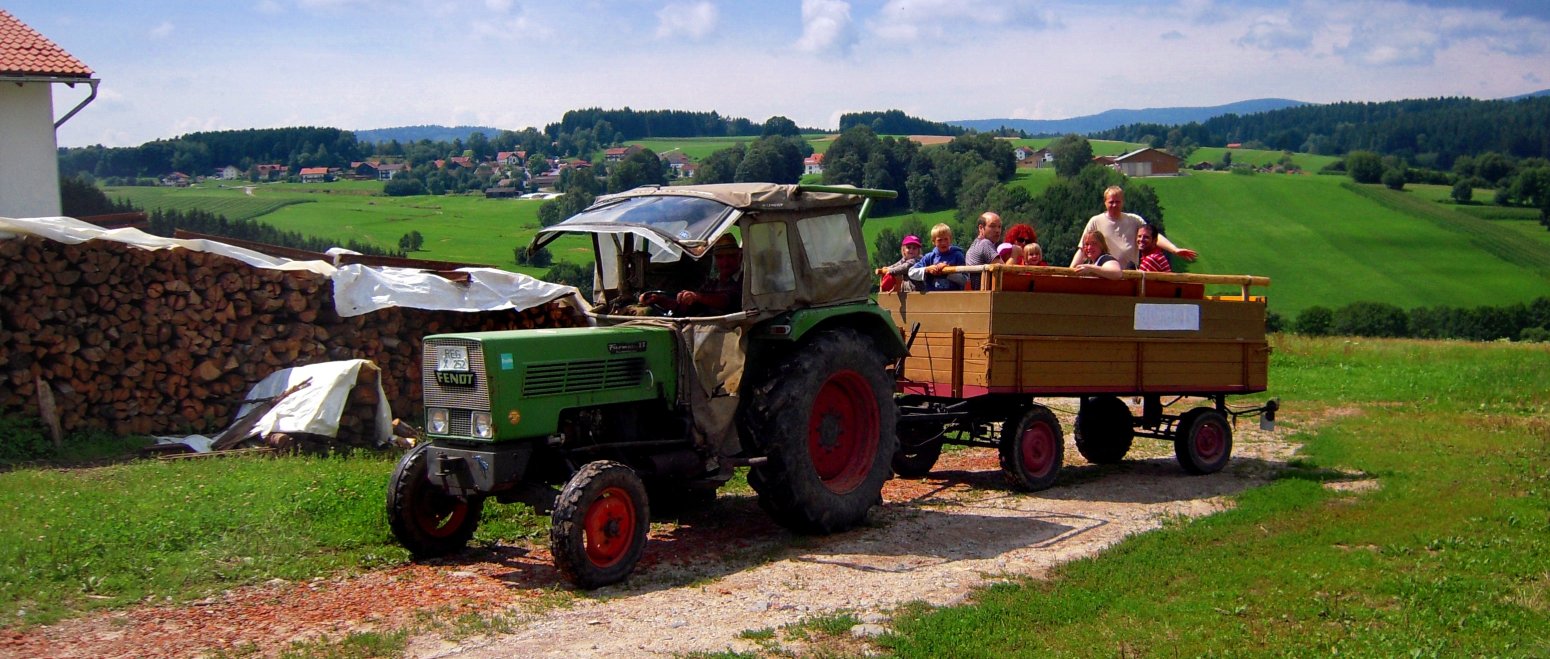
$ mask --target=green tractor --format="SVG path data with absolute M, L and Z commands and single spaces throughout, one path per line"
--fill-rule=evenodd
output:
M 643 554 L 652 502 L 705 502 L 744 465 L 763 509 L 784 526 L 803 533 L 827 534 L 851 528 L 878 502 L 897 446 L 894 383 L 887 367 L 906 353 L 901 335 L 888 314 L 868 298 L 873 283 L 861 227 L 873 199 L 895 197 L 895 192 L 844 187 L 752 183 L 641 188 L 603 197 L 585 211 L 539 232 L 531 247 L 541 247 L 566 234 L 589 236 L 596 257 L 589 327 L 431 335 L 421 346 L 426 438 L 402 458 L 389 485 L 387 505 L 392 532 L 419 559 L 462 551 L 476 530 L 485 500 L 528 503 L 552 515 L 550 542 L 557 569 L 578 587 L 593 588 L 625 580 Z

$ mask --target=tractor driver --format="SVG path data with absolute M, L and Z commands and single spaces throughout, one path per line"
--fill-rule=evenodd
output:
M 697 290 L 685 290 L 672 297 L 660 294 L 642 302 L 673 311 L 685 316 L 722 315 L 740 310 L 742 306 L 742 251 L 735 238 L 729 234 L 723 234 L 712 247 L 715 276 Z

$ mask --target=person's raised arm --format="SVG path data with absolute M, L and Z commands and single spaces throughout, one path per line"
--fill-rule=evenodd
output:
M 1197 252 L 1191 249 L 1183 248 L 1178 247 L 1173 243 L 1164 235 L 1158 234 L 1156 238 L 1157 246 L 1164 251 L 1177 255 L 1189 261 L 1195 261 L 1198 256 Z

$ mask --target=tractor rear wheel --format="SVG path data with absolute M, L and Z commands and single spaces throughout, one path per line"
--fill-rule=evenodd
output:
M 1216 410 L 1205 408 L 1196 408 L 1184 413 L 1177 425 L 1174 444 L 1177 461 L 1186 472 L 1197 475 L 1214 473 L 1224 468 L 1230 458 L 1232 446 L 1232 430 L 1224 415 Z
M 592 589 L 622 581 L 630 574 L 642 555 L 649 526 L 649 512 L 645 487 L 633 469 L 623 464 L 610 461 L 595 461 L 586 464 L 569 480 L 561 493 L 551 516 L 550 545 L 555 564 L 564 577 L 580 588 Z
M 749 484 L 758 492 L 760 504 L 777 522 L 798 532 L 827 534 L 845 530 L 862 521 L 870 507 L 881 502 L 881 486 L 891 476 L 890 462 L 897 449 L 896 416 L 892 382 L 885 371 L 884 355 L 865 336 L 848 329 L 826 331 L 807 342 L 789 358 L 772 367 L 763 380 L 752 389 L 745 411 L 744 426 L 767 460 L 749 470 Z
M 1054 484 L 1063 465 L 1064 442 L 1059 421 L 1051 411 L 1042 406 L 1034 405 L 1020 417 L 1005 424 L 999 448 L 1000 462 L 1007 479 L 1013 486 L 1026 491 L 1036 491 L 1049 488 Z
M 1128 406 L 1115 395 L 1084 398 L 1075 421 L 1074 440 L 1079 453 L 1090 462 L 1097 464 L 1113 464 L 1122 461 L 1132 446 L 1134 435 L 1133 416 Z
M 431 444 L 421 444 L 405 454 L 395 469 L 388 487 L 387 510 L 390 528 L 396 538 L 417 559 L 440 557 L 462 551 L 473 536 L 481 516 L 484 501 L 482 497 L 459 497 L 449 494 L 428 480 L 428 451 Z

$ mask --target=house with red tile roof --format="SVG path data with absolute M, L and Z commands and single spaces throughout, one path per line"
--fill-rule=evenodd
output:
M 0 217 L 40 217 L 61 215 L 61 206 L 58 177 L 56 129 L 96 97 L 98 81 L 90 68 L 5 10 L 0 8 L 0 152 L 6 155 L 0 159 Z M 82 84 L 89 86 L 89 95 L 58 119 L 54 115 L 53 91 L 56 84 L 73 88 Z
M 824 153 L 815 153 L 804 159 L 804 175 L 822 174 L 823 170 Z
M 308 168 L 302 168 L 299 173 L 302 183 L 310 183 L 325 182 L 329 171 L 329 167 L 310 167 Z

